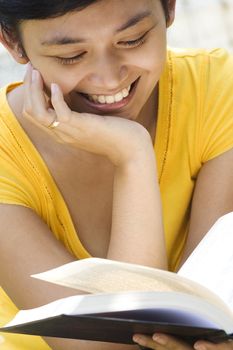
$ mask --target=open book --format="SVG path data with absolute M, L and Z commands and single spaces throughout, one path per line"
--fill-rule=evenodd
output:
M 191 343 L 199 339 L 206 339 L 214 342 L 218 342 L 233 338 L 233 291 L 233 277 L 227 285 L 228 291 L 218 296 L 212 288 L 223 278 L 224 270 L 228 277 L 233 275 L 233 212 L 220 218 L 186 262 L 178 274 L 143 266 L 96 258 L 91 258 L 73 262 L 40 274 L 34 275 L 35 278 L 73 288 L 93 294 L 77 295 L 55 301 L 46 305 L 33 309 L 20 311 L 13 320 L 0 330 L 6 332 L 103 341 L 130 344 L 134 333 L 152 334 L 157 331 L 178 336 Z M 210 289 L 197 282 L 198 278 L 205 280 L 204 273 L 208 277 L 212 275 L 210 279 Z M 217 273 L 213 270 L 216 254 L 219 258 L 222 251 L 221 259 L 218 263 Z M 195 272 L 196 268 L 200 270 L 200 274 Z M 191 280 L 193 274 L 196 281 Z M 210 248 L 212 253 L 207 255 Z

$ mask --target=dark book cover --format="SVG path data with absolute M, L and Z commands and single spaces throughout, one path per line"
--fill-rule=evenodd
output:
M 150 335 L 156 332 L 166 333 L 181 338 L 191 344 L 198 340 L 208 340 L 216 343 L 224 341 L 228 339 L 233 339 L 233 335 L 228 335 L 222 330 L 210 328 L 186 326 L 181 324 L 171 324 L 164 322 L 157 322 L 141 320 L 124 319 L 116 318 L 111 318 L 103 316 L 98 316 L 88 315 L 82 316 L 60 315 L 58 316 L 35 321 L 15 326 L 2 328 L 0 331 L 15 333 L 54 337 L 90 340 L 108 342 L 129 344 L 133 344 L 132 337 L 134 333 L 140 333 Z

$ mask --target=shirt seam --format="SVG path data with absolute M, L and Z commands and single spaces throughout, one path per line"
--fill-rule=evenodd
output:
M 169 137 L 171 130 L 172 109 L 173 105 L 174 91 L 174 84 L 173 69 L 172 56 L 170 51 L 169 50 L 168 57 L 168 77 L 169 81 L 168 106 L 167 126 L 166 130 L 166 134 L 165 149 L 163 153 L 162 161 L 161 170 L 159 178 L 159 183 L 161 183 L 164 174 L 167 158 L 170 141 L 170 137 Z

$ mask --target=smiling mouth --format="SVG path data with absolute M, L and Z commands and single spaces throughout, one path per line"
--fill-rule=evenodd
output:
M 109 107 L 124 103 L 125 102 L 131 97 L 140 78 L 137 78 L 132 84 L 117 93 L 118 94 L 112 95 L 102 95 L 88 94 L 80 93 L 87 101 L 93 105 L 101 107 L 102 106 L 109 106 Z

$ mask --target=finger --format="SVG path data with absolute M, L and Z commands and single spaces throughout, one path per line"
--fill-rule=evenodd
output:
M 107 119 L 102 116 L 86 113 L 72 112 L 64 99 L 63 94 L 59 86 L 53 83 L 51 86 L 51 99 L 52 105 L 57 115 L 57 119 L 60 123 L 59 128 L 55 129 L 64 134 L 68 134 L 70 136 L 74 136 L 76 141 L 80 141 L 80 146 L 82 143 L 82 141 L 86 142 L 96 134 L 100 135 L 108 131 L 107 124 Z
M 31 80 L 31 73 L 33 68 L 32 67 L 31 63 L 29 62 L 27 65 L 26 73 L 25 74 L 24 79 L 24 83 L 30 82 Z
M 210 342 L 204 341 L 199 341 L 194 344 L 194 349 L 199 350 L 233 350 L 233 341 L 228 341 L 216 344 Z
M 42 78 L 40 74 L 37 70 L 33 69 L 32 73 L 31 92 L 31 102 L 33 107 L 33 111 L 31 112 L 31 116 L 35 118 L 37 122 L 38 122 L 42 125 L 48 127 L 53 121 L 56 117 L 55 112 L 48 106 L 44 91 L 43 90 L 43 82 Z
M 144 348 L 154 349 L 157 350 L 157 344 L 153 341 L 151 336 L 148 336 L 139 334 L 135 334 L 133 337 L 133 341 L 139 345 Z
M 32 71 L 32 67 L 30 63 L 28 63 L 26 73 L 24 79 L 24 96 L 23 113 L 25 117 L 30 116 L 31 108 L 32 110 L 31 97 L 30 91 L 31 87 Z
M 47 127 L 56 119 L 56 115 L 54 111 L 50 108 L 46 109 L 47 105 L 43 91 L 43 82 L 41 77 L 38 71 L 34 70 L 30 62 L 28 65 L 26 74 L 24 80 L 24 96 L 23 115 L 28 118 L 33 122 L 38 123 L 42 126 L 46 126 Z
M 191 346 L 182 340 L 178 338 L 168 335 L 166 335 L 157 333 L 152 336 L 153 341 L 157 344 L 156 349 L 159 350 L 189 350 L 193 349 Z
M 70 109 L 64 99 L 63 94 L 60 88 L 57 84 L 53 83 L 51 85 L 51 102 L 57 116 L 58 121 L 66 123 L 69 122 L 72 116 L 72 113 Z

